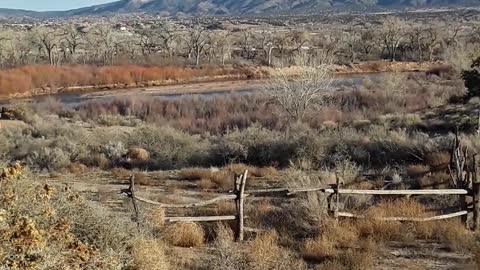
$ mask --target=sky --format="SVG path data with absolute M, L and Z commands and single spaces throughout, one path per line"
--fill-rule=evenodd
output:
M 106 3 L 116 1 L 114 0 L 0 0 L 0 8 L 6 8 L 23 9 L 39 11 L 49 11 L 66 10 L 76 8 L 84 7 L 99 4 Z

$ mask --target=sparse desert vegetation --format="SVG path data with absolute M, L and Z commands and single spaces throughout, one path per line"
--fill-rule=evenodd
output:
M 422 16 L 374 15 L 360 28 L 333 29 L 330 21 L 324 32 L 314 29 L 325 22 L 301 23 L 303 32 L 266 32 L 224 27 L 220 32 L 207 27 L 205 21 L 190 29 L 192 21 L 162 22 L 162 28 L 148 27 L 123 30 L 99 24 L 78 34 L 87 41 L 112 35 L 96 48 L 89 42 L 73 53 L 73 39 L 80 28 L 63 28 L 67 25 L 26 29 L 20 35 L 0 40 L 0 46 L 30 37 L 45 40 L 37 55 L 27 54 L 17 60 L 1 49 L 0 94 L 26 93 L 36 88 L 94 86 L 111 88 L 146 87 L 150 84 L 185 83 L 211 79 L 266 77 L 261 91 L 177 96 L 166 96 L 120 90 L 125 94 L 86 95 L 80 102 L 70 102 L 62 95 L 35 99 L 29 102 L 11 100 L 0 113 L 0 269 L 342 269 L 475 269 L 479 268 L 480 236 L 474 213 L 478 203 L 471 199 L 476 193 L 476 154 L 480 152 L 479 121 L 479 52 L 475 17 L 459 27 L 422 26 L 418 23 L 433 15 L 427 12 Z M 338 81 L 337 74 L 362 68 L 373 72 L 408 64 L 411 60 L 422 70 L 391 70 Z M 391 195 L 397 191 L 427 190 L 433 192 L 442 189 L 455 190 L 455 194 Z M 224 221 L 171 221 L 185 217 L 204 217 L 229 216 Z M 220 196 L 235 197 L 237 201 L 221 201 L 192 208 L 187 206 L 214 199 Z M 235 180 L 248 170 L 245 193 L 239 193 Z M 113 46 L 114 37 L 126 31 L 133 32 L 122 46 Z M 240 204 L 244 212 L 244 241 L 238 241 Z M 378 191 L 384 195 L 338 192 L 343 190 Z M 194 44 L 195 37 L 210 39 L 211 43 Z M 257 30 L 268 26 L 245 19 Z M 157 33 L 169 33 L 177 43 Z M 63 56 L 60 43 L 70 48 Z M 229 30 L 233 35 L 215 36 Z M 468 215 L 447 216 L 466 211 Z M 464 17 L 454 20 L 460 25 Z M 161 51 L 154 44 L 163 44 Z M 293 21 L 307 20 L 301 16 Z M 439 216 L 452 218 L 435 220 Z M 56 44 L 50 52 L 48 45 Z

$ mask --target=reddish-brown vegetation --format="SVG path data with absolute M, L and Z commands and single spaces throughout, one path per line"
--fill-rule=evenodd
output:
M 33 65 L 0 71 L 0 95 L 19 94 L 28 92 L 35 89 L 46 88 L 62 88 L 78 86 L 90 86 L 94 87 L 118 85 L 127 86 L 133 86 L 149 82 L 166 83 L 171 82 L 189 82 L 201 78 L 211 78 L 219 76 L 233 76 L 246 77 L 248 72 L 242 69 L 233 69 L 206 67 L 202 68 L 167 67 L 149 66 L 135 66 L 131 65 L 100 67 L 84 65 L 55 67 L 47 65 Z

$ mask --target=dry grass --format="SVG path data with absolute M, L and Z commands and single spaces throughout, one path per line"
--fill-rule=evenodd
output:
M 438 171 L 447 169 L 448 165 L 450 162 L 451 155 L 447 152 L 432 152 L 434 153 L 430 153 L 425 156 L 425 161 L 434 171 Z
M 155 207 L 156 208 L 151 208 L 146 211 L 143 215 L 143 217 L 146 222 L 154 231 L 159 232 L 164 228 L 165 224 L 165 211 L 163 208 Z
M 263 233 L 257 236 L 254 240 L 247 244 L 246 251 L 246 256 L 249 263 L 249 269 L 255 270 L 272 269 L 286 270 L 289 269 L 301 269 L 305 267 L 301 261 L 295 259 L 289 251 L 280 246 L 278 242 L 279 240 L 278 235 L 274 232 L 266 232 L 268 233 Z
M 235 215 L 237 211 L 236 212 L 236 207 L 235 202 L 231 201 L 224 201 L 217 204 L 216 214 L 219 215 Z
M 409 176 L 413 178 L 421 177 L 427 174 L 431 171 L 430 167 L 426 165 L 422 165 L 418 164 L 419 165 L 409 165 L 406 170 L 406 171 L 408 175 Z
M 231 164 L 227 166 L 227 169 L 232 171 L 233 172 L 238 175 L 244 173 L 247 169 L 250 177 L 254 177 L 271 178 L 275 177 L 279 175 L 279 173 L 277 169 L 273 167 L 265 167 L 257 168 L 259 167 L 248 166 L 244 164 Z
M 326 219 L 322 224 L 320 228 L 320 235 L 313 239 L 308 239 L 304 244 L 302 252 L 304 259 L 319 262 L 336 258 L 340 253 L 341 249 L 352 248 L 358 243 L 359 233 L 354 223 L 346 222 L 338 224 L 333 220 Z
M 180 247 L 199 247 L 203 245 L 205 241 L 205 234 L 201 226 L 195 223 L 188 223 L 180 222 L 168 226 L 164 232 L 164 236 L 167 242 L 168 242 L 172 245 Z
M 426 216 L 425 210 L 422 205 L 410 200 L 399 200 L 395 201 L 386 201 L 368 210 L 365 219 L 359 220 L 357 224 L 359 232 L 362 237 L 371 237 L 377 241 L 404 240 L 409 240 L 412 236 L 405 231 L 401 222 L 395 221 L 386 221 L 377 219 L 383 217 L 419 217 Z
M 135 184 L 144 185 L 149 185 L 150 183 L 150 179 L 147 173 L 135 171 L 131 171 L 123 168 L 113 168 L 110 172 L 115 179 L 121 180 L 127 182 L 131 176 L 134 176 L 135 180 Z
M 304 259 L 309 261 L 322 262 L 326 260 L 331 259 L 337 256 L 338 252 L 335 247 L 335 243 L 326 237 L 322 236 L 313 239 L 308 239 L 304 244 L 302 252 Z
M 165 249 L 163 244 L 157 240 L 139 240 L 134 243 L 132 248 L 132 252 L 134 263 L 134 269 L 139 270 L 166 270 L 171 269 L 170 264 L 165 254 Z
M 208 189 L 217 188 L 223 190 L 229 190 L 233 189 L 233 185 L 234 173 L 227 169 L 220 170 L 216 169 L 191 168 L 189 169 L 184 169 L 180 171 L 177 177 L 182 180 L 199 181 L 198 186 L 201 189 Z

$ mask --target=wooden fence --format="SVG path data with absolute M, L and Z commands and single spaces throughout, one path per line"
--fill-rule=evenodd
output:
M 153 201 L 135 195 L 135 178 L 131 175 L 129 188 L 121 191 L 131 198 L 137 223 L 140 227 L 139 209 L 137 203 L 140 202 L 163 208 L 191 208 L 202 207 L 218 203 L 224 201 L 235 201 L 236 209 L 236 215 L 224 216 L 173 217 L 166 217 L 166 222 L 205 222 L 235 220 L 237 223 L 236 240 L 243 241 L 245 231 L 259 231 L 253 228 L 247 228 L 244 223 L 245 219 L 244 211 L 245 203 L 245 199 L 252 195 L 270 194 L 284 197 L 293 196 L 300 193 L 319 192 L 329 194 L 328 199 L 329 211 L 336 219 L 343 218 L 366 218 L 363 216 L 339 211 L 340 199 L 340 194 L 345 194 L 358 196 L 371 195 L 386 195 L 390 196 L 395 195 L 433 195 L 437 196 L 452 195 L 457 195 L 465 200 L 466 196 L 473 196 L 473 206 L 470 212 L 467 208 L 467 203 L 460 203 L 459 211 L 447 214 L 429 217 L 378 217 L 377 219 L 389 221 L 398 221 L 421 222 L 440 220 L 458 217 L 466 217 L 469 213 L 473 211 L 474 219 L 474 229 L 478 231 L 480 223 L 477 221 L 480 214 L 480 185 L 475 177 L 471 190 L 467 189 L 455 189 L 401 190 L 364 190 L 342 189 L 340 181 L 337 179 L 336 184 L 322 187 L 296 188 L 277 188 L 271 189 L 245 190 L 248 173 L 246 170 L 243 174 L 235 177 L 233 190 L 228 194 L 219 195 L 212 199 L 192 203 L 182 204 L 165 204 Z M 335 197 L 335 203 L 332 202 Z M 463 219 L 466 224 L 466 219 Z

